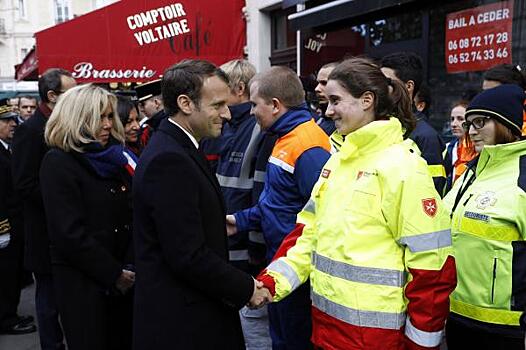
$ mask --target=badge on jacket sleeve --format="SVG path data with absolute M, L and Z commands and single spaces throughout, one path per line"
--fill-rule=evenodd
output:
M 428 216 L 433 217 L 436 215 L 437 211 L 437 204 L 435 199 L 433 198 L 428 198 L 426 199 L 422 199 L 422 206 L 424 211 Z
M 321 173 L 321 176 L 324 178 L 328 178 L 330 176 L 331 170 L 326 168 L 324 168 Z

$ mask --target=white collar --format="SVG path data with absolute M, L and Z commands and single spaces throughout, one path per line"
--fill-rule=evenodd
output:
M 176 122 L 170 118 L 167 119 L 172 123 L 181 129 L 190 139 L 196 148 L 197 149 L 199 149 L 199 144 L 196 139 L 196 138 L 180 125 Z
M 1 139 L 0 138 L 0 142 L 6 150 L 9 150 L 9 144 L 4 141 Z

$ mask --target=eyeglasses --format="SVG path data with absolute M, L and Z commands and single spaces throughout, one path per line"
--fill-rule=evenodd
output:
M 461 124 L 465 132 L 469 132 L 470 127 L 473 126 L 475 130 L 479 130 L 485 126 L 487 120 L 491 119 L 491 117 L 484 116 L 482 117 L 478 117 L 474 118 L 470 121 L 467 120 Z

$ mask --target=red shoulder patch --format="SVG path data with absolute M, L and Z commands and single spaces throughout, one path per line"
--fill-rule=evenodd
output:
M 433 198 L 428 198 L 426 199 L 422 199 L 422 204 L 423 210 L 428 216 L 433 217 L 436 215 L 437 211 L 437 204 L 435 199 Z

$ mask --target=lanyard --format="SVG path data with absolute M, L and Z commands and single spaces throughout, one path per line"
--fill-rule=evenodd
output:
M 467 171 L 460 188 L 458 192 L 457 193 L 455 200 L 454 205 L 450 214 L 451 219 L 461 199 L 465 193 L 475 180 L 476 176 L 476 172 L 474 168 L 472 174 L 466 182 L 467 176 L 467 172 L 471 171 L 473 169 L 468 167 Z

